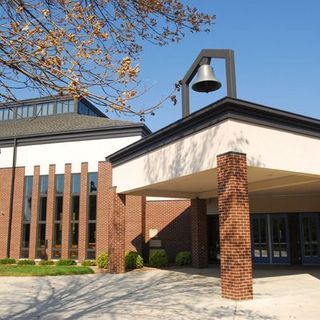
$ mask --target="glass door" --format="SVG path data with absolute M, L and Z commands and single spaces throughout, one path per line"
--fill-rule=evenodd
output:
M 268 224 L 268 215 L 251 215 L 251 226 L 252 248 L 252 255 L 254 263 L 270 263 L 269 237 Z
M 273 263 L 290 263 L 289 254 L 289 249 L 288 228 L 288 222 L 287 215 L 282 214 L 278 214 L 272 215 L 271 213 L 270 217 L 271 239 L 272 264 Z
M 303 264 L 320 264 L 320 223 L 319 214 L 314 213 L 312 214 L 300 214 L 301 239 L 301 243 L 302 259 Z

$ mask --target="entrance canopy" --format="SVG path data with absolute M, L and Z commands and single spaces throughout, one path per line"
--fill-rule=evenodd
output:
M 245 153 L 247 157 L 248 173 L 248 184 L 250 196 L 259 198 L 260 195 L 277 196 L 285 195 L 297 199 L 295 203 L 299 206 L 299 196 L 308 195 L 308 203 L 309 209 L 320 209 L 319 201 L 320 183 L 320 120 L 310 118 L 236 99 L 225 98 L 192 114 L 119 151 L 108 158 L 113 167 L 113 185 L 117 187 L 117 193 L 137 195 L 193 198 L 198 197 L 204 199 L 217 197 L 217 156 L 229 152 Z

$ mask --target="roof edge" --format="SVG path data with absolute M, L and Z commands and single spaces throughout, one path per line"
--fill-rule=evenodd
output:
M 278 129 L 310 136 L 320 138 L 320 120 L 313 118 L 282 110 L 243 100 L 227 97 L 225 97 L 197 111 L 192 113 L 187 117 L 180 119 L 157 131 L 143 139 L 132 144 L 108 156 L 106 159 L 111 162 L 113 166 L 117 166 L 128 161 L 160 147 L 223 121 L 228 119 L 232 119 L 270 127 Z

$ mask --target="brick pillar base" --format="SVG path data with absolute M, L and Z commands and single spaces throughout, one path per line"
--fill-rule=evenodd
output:
M 191 200 L 191 228 L 192 250 L 192 266 L 195 268 L 206 268 L 208 265 L 208 258 L 207 235 L 207 227 L 206 204 L 206 200 L 196 198 Z
M 236 300 L 252 299 L 253 295 L 252 282 L 252 268 L 251 251 L 250 228 L 249 206 L 248 193 L 247 170 L 246 155 L 232 152 L 221 155 L 217 157 L 218 167 L 218 199 L 219 215 L 220 237 L 221 275 L 221 288 L 223 297 Z
M 125 204 L 126 196 L 122 194 L 116 194 L 116 188 L 111 188 L 112 192 L 109 193 L 112 195 L 112 206 L 109 219 L 108 242 L 108 253 L 109 259 L 108 268 L 108 272 L 117 274 L 125 272 Z

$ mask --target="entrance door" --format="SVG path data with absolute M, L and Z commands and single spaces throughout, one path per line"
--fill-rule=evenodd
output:
M 300 214 L 301 238 L 302 263 L 306 264 L 320 264 L 320 223 L 319 214 L 313 213 L 315 214 Z
M 254 263 L 270 263 L 269 237 L 268 222 L 268 215 L 251 215 L 251 223 L 252 245 L 252 255 Z
M 270 215 L 271 235 L 271 243 L 272 259 L 272 263 L 289 263 L 289 252 L 288 225 L 287 215 L 278 214 L 274 215 Z
M 251 216 L 252 251 L 253 263 L 272 264 L 285 264 L 290 262 L 289 251 L 289 245 L 288 222 L 286 214 L 257 214 Z

